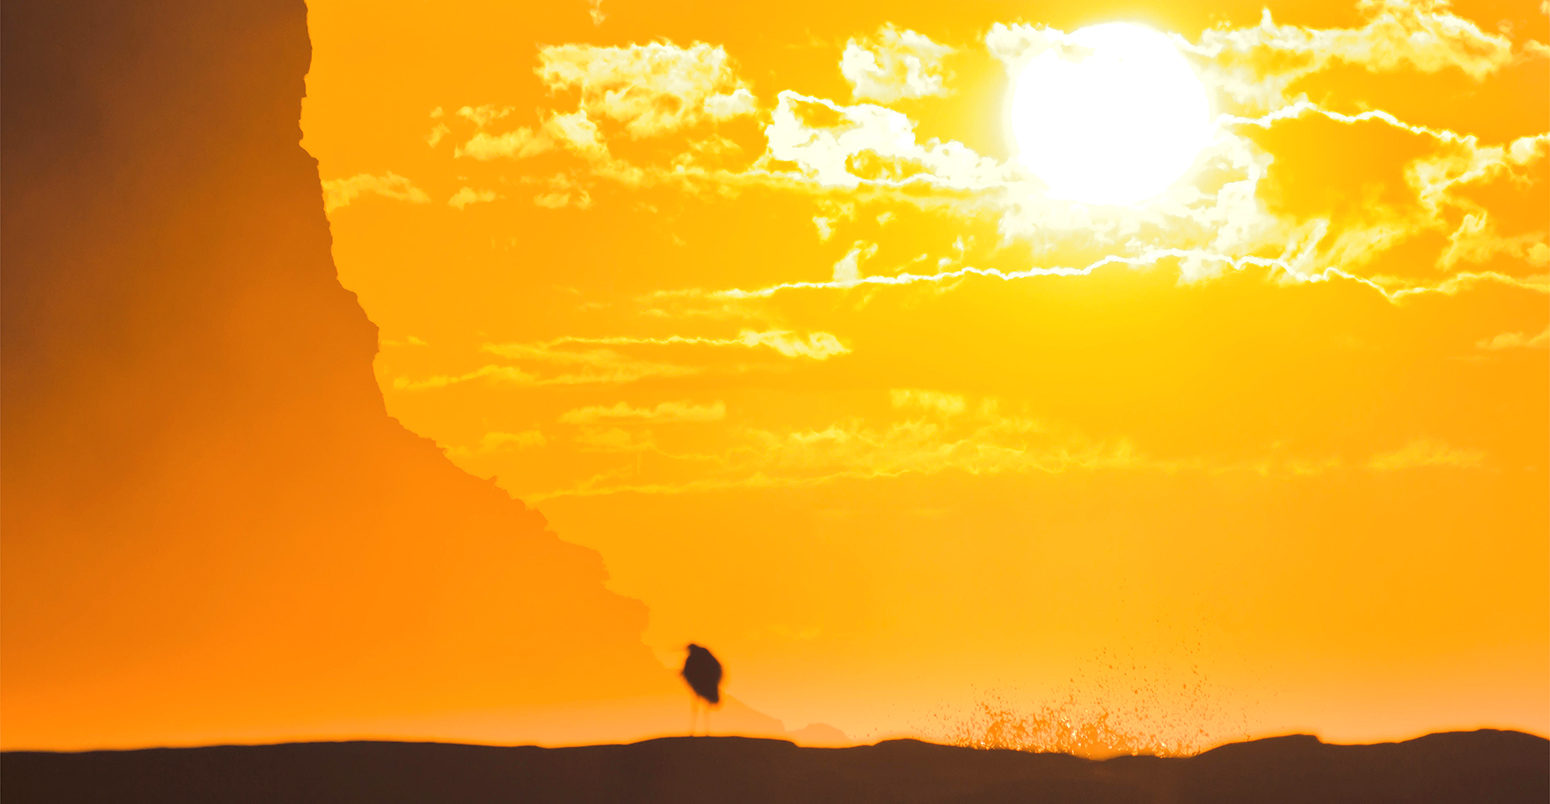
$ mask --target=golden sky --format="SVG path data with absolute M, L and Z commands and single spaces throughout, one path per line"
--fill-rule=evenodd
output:
M 319 160 L 339 276 L 382 330 L 376 372 L 389 412 L 467 469 L 539 508 L 562 538 L 600 551 L 615 589 L 646 604 L 648 642 L 669 665 L 692 639 L 726 661 L 732 694 L 787 723 L 830 722 L 855 738 L 935 729 L 990 698 L 1031 706 L 1067 697 L 1152 719 L 1171 741 L 1303 730 L 1352 741 L 1487 724 L 1550 732 L 1550 430 L 1550 193 L 1550 30 L 1546 4 L 1393 0 L 1355 2 L 831 3 L 464 2 L 436 4 L 314 0 L 302 144 Z M 1076 199 L 1030 166 L 1008 98 L 1028 63 L 1090 55 L 1077 29 L 1119 20 L 1165 33 L 1203 87 L 1210 117 L 1187 173 L 1153 196 L 1112 204 Z M 1146 168 L 1178 102 L 1119 99 L 1080 95 L 1102 126 L 1043 159 L 1123 183 Z M 1031 117 L 1055 128 L 1082 123 L 1039 106 Z

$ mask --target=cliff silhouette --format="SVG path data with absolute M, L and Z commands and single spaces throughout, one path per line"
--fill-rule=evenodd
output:
M 20 801 L 86 802 L 120 800 L 130 790 L 141 800 L 259 802 L 280 801 L 463 802 L 489 801 L 856 802 L 1250 802 L 1544 802 L 1550 795 L 1550 752 L 1544 739 L 1515 732 L 1481 731 L 1431 735 L 1407 742 L 1362 746 L 1324 745 L 1311 736 L 1295 736 L 1230 745 L 1190 758 L 1126 757 L 1095 762 L 1066 755 L 974 750 L 904 740 L 843 749 L 800 748 L 782 741 L 735 738 L 667 738 L 635 744 L 553 749 L 397 743 L 334 743 L 66 754 L 6 754 L 0 757 L 7 793 Z
M 6 648 L 0 656 L 0 737 L 7 748 L 81 748 L 411 734 L 438 739 L 569 742 L 623 739 L 682 730 L 688 692 L 641 642 L 645 608 L 608 590 L 600 556 L 558 539 L 539 514 L 451 464 L 436 445 L 407 431 L 387 414 L 372 372 L 377 330 L 336 276 L 316 163 L 300 146 L 299 114 L 311 52 L 301 0 L 137 0 L 133 2 L 18 0 L 3 6 L 3 331 L 0 613 Z M 778 732 L 779 724 L 735 705 L 721 726 Z

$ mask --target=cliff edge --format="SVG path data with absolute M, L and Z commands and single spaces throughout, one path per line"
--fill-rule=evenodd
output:
M 627 738 L 682 727 L 685 692 L 641 642 L 645 607 L 607 591 L 601 558 L 555 537 L 539 514 L 452 465 L 435 445 L 388 418 L 371 371 L 377 331 L 336 277 L 316 163 L 300 146 L 299 111 L 311 52 L 301 0 L 134 0 L 16 0 L 3 6 L 3 313 L 0 317 L 0 418 L 4 447 L 0 468 L 0 624 L 6 644 L 0 659 L 1 733 L 6 748 L 73 748 L 378 735 L 561 742 Z

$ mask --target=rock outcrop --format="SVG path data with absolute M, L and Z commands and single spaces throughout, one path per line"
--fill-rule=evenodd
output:
M 302 0 L 18 0 L 3 7 L 3 520 L 3 650 L 0 673 L 5 746 L 66 748 L 381 735 L 491 740 L 592 741 L 674 731 L 687 721 L 687 693 L 641 642 L 645 607 L 607 591 L 600 556 L 556 538 L 540 515 L 452 465 L 435 446 L 389 418 L 371 372 L 377 331 L 335 274 L 316 163 L 300 146 L 299 114 L 310 51 Z

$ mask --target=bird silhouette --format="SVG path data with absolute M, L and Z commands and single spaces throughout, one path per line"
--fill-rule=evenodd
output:
M 719 705 L 720 699 L 719 688 L 723 674 L 722 665 L 708 649 L 692 643 L 687 646 L 688 655 L 680 673 L 695 694 L 691 701 L 691 736 L 695 729 L 695 721 L 701 708 L 701 699 L 705 702 L 706 731 L 708 735 L 709 706 Z

